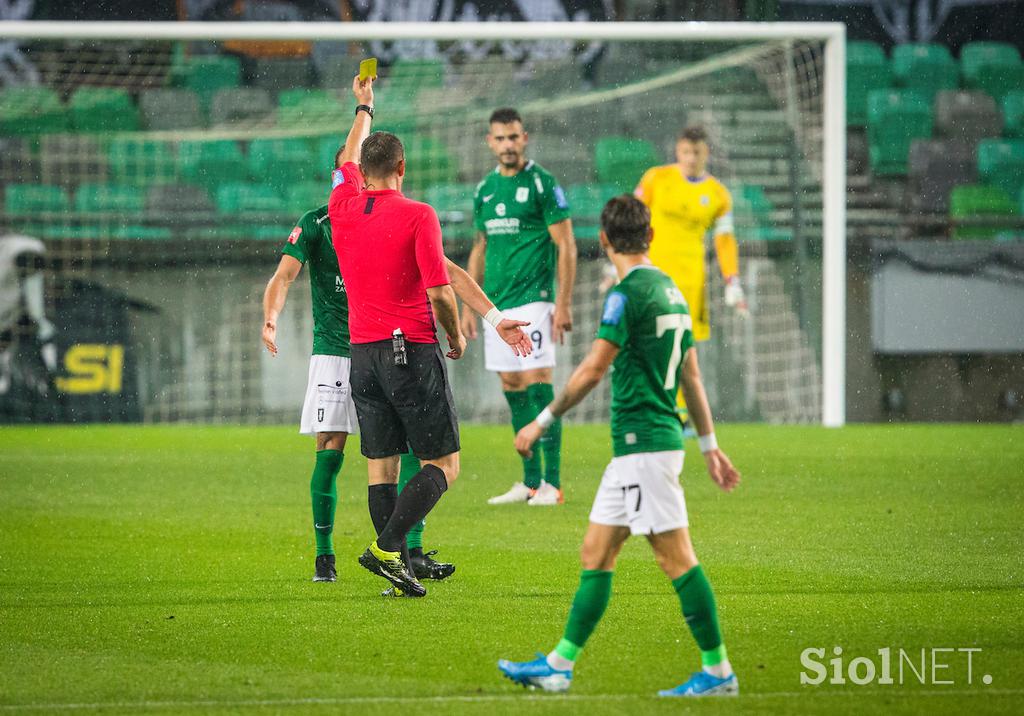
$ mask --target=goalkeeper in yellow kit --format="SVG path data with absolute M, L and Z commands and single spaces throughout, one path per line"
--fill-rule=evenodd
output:
M 734 233 L 731 196 L 723 184 L 705 171 L 710 152 L 704 128 L 692 126 L 681 131 L 676 142 L 676 163 L 651 168 L 643 176 L 634 194 L 650 208 L 653 237 L 650 247 L 650 260 L 673 279 L 687 301 L 693 321 L 693 336 L 696 341 L 705 341 L 710 337 L 705 260 L 705 237 L 710 232 L 713 236 L 718 262 L 725 284 L 725 303 L 745 316 L 748 311 L 745 295 L 739 279 L 738 248 Z M 680 393 L 678 400 L 681 415 L 685 421 L 687 415 L 684 401 Z

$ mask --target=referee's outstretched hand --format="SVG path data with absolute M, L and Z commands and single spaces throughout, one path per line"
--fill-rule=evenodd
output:
M 456 335 L 448 335 L 448 342 L 451 349 L 446 353 L 447 357 L 453 360 L 458 360 L 464 354 L 467 344 L 466 337 L 460 332 Z
M 526 321 L 515 320 L 506 318 L 499 322 L 496 329 L 500 337 L 509 345 L 516 356 L 526 357 L 532 353 L 533 348 L 532 339 L 521 329 L 531 324 Z

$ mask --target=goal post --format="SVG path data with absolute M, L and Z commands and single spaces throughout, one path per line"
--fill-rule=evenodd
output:
M 546 104 L 565 114 L 556 120 L 565 124 L 572 108 L 599 112 L 616 99 L 653 96 L 668 87 L 687 90 L 689 82 L 732 67 L 747 67 L 760 74 L 769 91 L 778 93 L 780 106 L 790 100 L 790 110 L 816 114 L 809 133 L 795 130 L 812 159 L 814 180 L 820 182 L 821 244 L 820 307 L 820 339 L 813 350 L 818 353 L 816 419 L 832 428 L 845 423 L 846 291 L 846 194 L 845 25 L 838 23 L 665 22 L 525 23 L 396 23 L 127 22 L 0 22 L 0 40 L 76 42 L 156 41 L 163 42 L 294 41 L 355 43 L 432 41 L 452 43 L 471 41 L 498 43 L 530 42 L 673 43 L 719 43 L 729 50 L 671 71 L 641 77 L 642 68 L 615 87 L 595 87 L 564 96 L 542 97 L 535 106 Z M 156 138 L 194 139 L 197 132 L 232 138 L 236 130 L 210 129 L 193 132 L 149 133 Z M 245 128 L 249 134 L 237 137 L 302 135 L 302 129 Z M 792 56 L 793 43 L 811 43 L 806 61 Z M 803 178 L 795 169 L 794 206 L 802 204 Z M 230 399 L 242 406 L 251 387 L 240 386 Z M 804 74 L 795 81 L 784 77 L 796 64 Z M 771 61 L 757 66 L 768 54 L 751 42 L 773 48 Z M 801 420 L 810 414 L 799 411 L 780 420 Z M 795 360 L 785 371 L 804 371 Z M 559 167 L 554 162 L 549 168 L 558 173 Z

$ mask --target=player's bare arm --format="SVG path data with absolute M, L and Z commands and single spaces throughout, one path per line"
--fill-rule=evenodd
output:
M 263 298 L 264 320 L 262 331 L 262 339 L 265 346 L 273 357 L 277 355 L 276 334 L 277 320 L 285 304 L 289 288 L 301 271 L 302 263 L 290 255 L 283 255 L 275 272 L 267 284 Z
M 451 284 L 427 288 L 426 290 L 434 315 L 447 334 L 450 349 L 446 355 L 453 360 L 460 359 L 465 350 L 466 340 L 459 327 L 458 312 L 455 294 Z
M 370 114 L 364 111 L 358 111 L 356 115 L 344 145 L 340 160 L 341 164 L 352 162 L 358 163 L 360 159 L 360 152 L 363 141 L 369 136 L 372 120 Z M 358 105 L 366 105 L 373 108 L 374 98 L 372 85 L 373 79 L 360 80 L 358 74 L 353 80 L 352 90 Z
M 560 344 L 564 342 L 564 333 L 572 331 L 572 299 L 577 267 L 577 250 L 570 218 L 548 226 L 551 237 L 558 249 L 557 270 L 557 293 L 553 317 L 552 338 Z
M 467 262 L 467 272 L 470 278 L 477 284 L 482 284 L 484 277 L 486 242 L 486 235 L 478 231 Z M 466 312 L 462 317 L 462 330 L 467 339 L 472 340 L 477 338 L 477 319 L 470 313 Z
M 576 367 L 564 389 L 547 408 L 555 418 L 560 417 L 583 400 L 601 381 L 608 372 L 619 351 L 619 347 L 610 341 L 600 338 L 594 341 L 587 357 Z M 516 450 L 522 455 L 528 457 L 532 456 L 532 447 L 547 429 L 541 425 L 543 412 L 538 418 L 523 427 L 516 436 L 515 443 Z
M 696 349 L 691 347 L 687 352 L 681 370 L 681 385 L 689 411 L 690 418 L 693 422 L 699 437 L 706 440 L 714 434 L 714 424 L 701 376 Z M 732 464 L 727 455 L 714 444 L 706 451 L 702 443 L 702 451 L 709 474 L 713 481 L 726 492 L 732 491 L 740 482 L 740 474 Z
M 469 273 L 450 260 L 446 259 L 448 272 L 451 279 L 451 285 L 455 293 L 463 303 L 482 317 L 488 317 L 497 308 Z M 502 318 L 494 327 L 499 335 L 512 349 L 517 356 L 528 356 L 532 351 L 532 341 L 522 328 L 528 326 L 530 322 Z M 461 323 L 465 335 L 466 315 L 470 318 L 470 324 L 475 328 L 475 316 L 469 311 L 463 311 Z

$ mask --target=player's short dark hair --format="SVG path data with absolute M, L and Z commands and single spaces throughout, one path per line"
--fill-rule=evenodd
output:
M 609 200 L 603 208 L 600 219 L 600 224 L 615 252 L 622 254 L 638 254 L 645 253 L 649 246 L 650 211 L 646 205 L 634 196 L 629 194 L 622 194 Z
M 341 169 L 341 159 L 345 149 L 343 144 L 336 152 L 334 159 L 334 169 Z
M 390 176 L 396 172 L 399 164 L 404 158 L 404 148 L 400 139 L 392 133 L 382 131 L 378 131 L 370 134 L 362 143 L 360 163 L 363 175 L 381 178 Z
M 489 120 L 489 124 L 497 123 L 504 124 L 509 124 L 517 121 L 522 124 L 522 117 L 516 109 L 508 107 L 495 109 L 491 115 Z
M 704 127 L 696 125 L 692 125 L 684 128 L 677 134 L 677 141 L 688 141 L 694 143 L 703 142 L 708 143 L 708 134 Z

